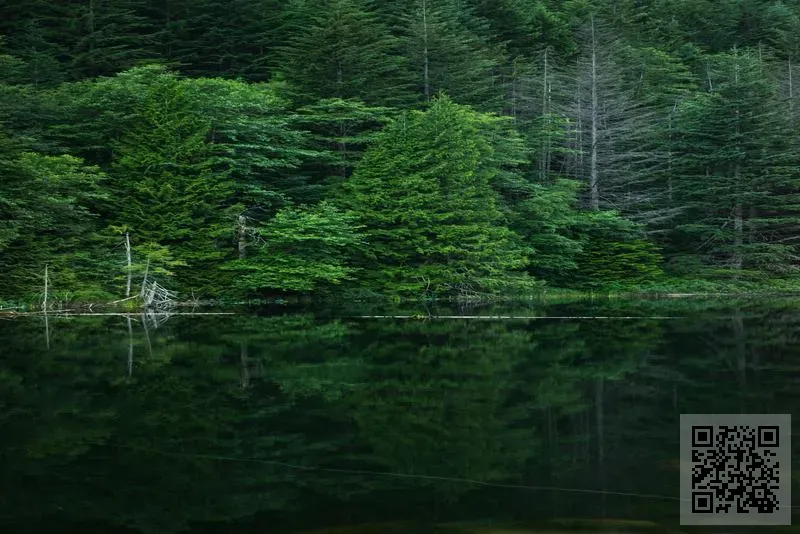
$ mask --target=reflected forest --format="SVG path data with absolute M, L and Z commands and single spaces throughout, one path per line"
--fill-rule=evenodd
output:
M 623 308 L 648 318 L 624 320 L 559 320 L 552 317 L 571 315 L 619 316 L 620 304 L 517 310 L 541 319 L 513 320 L 336 318 L 325 312 L 267 310 L 266 315 L 172 317 L 158 324 L 144 315 L 129 323 L 124 317 L 51 318 L 47 327 L 39 317 L 0 322 L 0 337 L 7 342 L 0 363 L 0 396 L 3 402 L 0 519 L 4 532 L 301 532 L 339 528 L 341 532 L 476 532 L 490 524 L 550 525 L 553 520 L 606 518 L 673 527 L 677 521 L 678 425 L 680 413 L 792 413 L 798 404 L 794 358 L 800 315 L 794 301 L 767 305 L 741 302 L 734 309 L 716 304 L 648 303 Z

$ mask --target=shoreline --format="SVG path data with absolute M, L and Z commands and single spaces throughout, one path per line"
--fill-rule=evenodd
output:
M 706 292 L 656 291 L 609 291 L 587 292 L 571 290 L 552 289 L 523 297 L 503 297 L 462 299 L 454 298 L 433 299 L 411 298 L 399 298 L 395 296 L 386 296 L 382 298 L 356 299 L 350 302 L 368 304 L 445 304 L 478 305 L 526 303 L 539 301 L 544 304 L 552 304 L 606 300 L 654 301 L 659 300 L 702 300 L 727 298 L 736 299 L 783 298 L 800 297 L 800 290 L 763 290 Z M 217 300 L 178 302 L 169 307 L 121 306 L 114 302 L 74 302 L 63 308 L 51 308 L 44 310 L 38 305 L 19 303 L 10 303 L 0 308 L 0 317 L 7 318 L 38 315 L 83 316 L 120 316 L 161 315 L 233 315 L 239 313 L 231 311 L 181 311 L 181 309 L 240 308 L 251 309 L 268 306 L 292 306 L 336 303 L 337 298 L 327 297 L 315 299 L 307 295 L 289 298 L 259 299 L 236 301 Z

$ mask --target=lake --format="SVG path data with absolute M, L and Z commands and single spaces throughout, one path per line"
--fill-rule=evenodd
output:
M 404 533 L 655 532 L 692 531 L 678 525 L 678 425 L 680 413 L 794 413 L 800 402 L 800 303 L 793 298 L 769 301 L 614 301 L 459 308 L 410 306 L 385 309 L 350 303 L 347 308 L 275 308 L 243 311 L 239 315 L 153 316 L 22 317 L 0 321 L 0 453 L 0 532 L 161 533 Z M 460 318 L 456 315 L 532 316 L 536 318 Z M 361 315 L 407 315 L 411 318 L 365 318 Z M 729 532 L 731 528 L 708 528 L 703 532 Z

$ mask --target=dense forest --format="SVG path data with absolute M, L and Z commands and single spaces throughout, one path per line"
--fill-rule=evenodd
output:
M 130 296 L 147 276 L 186 298 L 252 298 L 293 294 L 384 295 L 433 298 L 531 294 L 546 287 L 598 290 L 613 288 L 795 288 L 800 280 L 800 97 L 800 0 L 3 0 L 0 13 L 0 297 L 10 300 L 38 299 L 45 285 L 61 300 L 100 300 Z

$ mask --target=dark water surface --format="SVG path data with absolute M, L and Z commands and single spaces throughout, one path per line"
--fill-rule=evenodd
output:
M 461 309 L 264 310 L 233 316 L 172 316 L 158 325 L 149 318 L 112 316 L 0 319 L 0 532 L 399 533 L 520 534 L 534 532 L 690 532 L 678 525 L 678 425 L 680 413 L 791 413 L 800 405 L 800 303 L 788 299 L 771 302 L 646 302 Z M 624 319 L 364 319 L 353 314 L 434 314 L 637 317 Z M 721 527 L 702 532 L 742 532 L 737 528 Z

